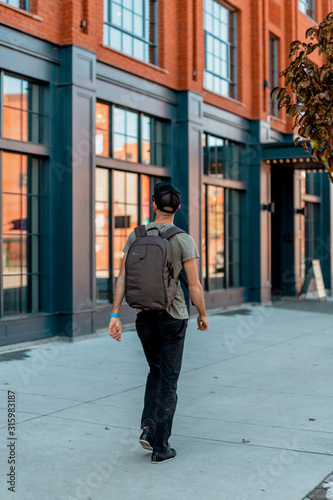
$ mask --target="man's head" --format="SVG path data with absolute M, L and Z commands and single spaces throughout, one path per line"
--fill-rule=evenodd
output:
M 155 185 L 154 194 L 152 198 L 155 203 L 158 210 L 167 214 L 172 215 L 180 208 L 181 197 L 180 192 L 176 187 L 171 184 L 164 182 L 162 182 Z

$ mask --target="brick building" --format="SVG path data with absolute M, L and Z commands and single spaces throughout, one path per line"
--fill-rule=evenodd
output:
M 278 83 L 278 73 L 287 65 L 289 42 L 303 37 L 305 29 L 324 18 L 332 7 L 328 0 L 167 0 L 0 0 L 0 75 L 1 79 L 0 178 L 1 233 L 0 344 L 58 335 L 77 336 L 108 325 L 110 305 L 126 237 L 137 224 L 152 220 L 151 196 L 154 184 L 166 178 L 182 190 L 182 209 L 174 222 L 192 234 L 201 253 L 200 274 L 209 309 L 249 301 L 270 301 L 272 294 L 295 295 L 300 289 L 310 259 L 320 258 L 326 289 L 332 290 L 332 188 L 318 164 L 312 164 L 302 149 L 294 146 L 290 120 L 269 99 L 270 89 Z M 133 321 L 133 311 L 124 305 L 122 313 L 124 321 Z

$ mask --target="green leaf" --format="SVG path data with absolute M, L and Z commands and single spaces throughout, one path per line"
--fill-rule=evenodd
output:
M 312 37 L 311 36 L 315 33 L 316 33 L 317 30 L 316 27 L 312 26 L 311 28 L 307 29 L 306 34 L 305 33 L 306 38 Z
M 281 91 L 283 89 L 280 87 L 274 87 L 272 90 L 270 96 L 272 100 L 277 94 L 277 93 Z
M 303 142 L 301 143 L 304 150 L 308 153 L 309 153 L 308 146 L 307 148 L 307 143 L 305 142 Z
M 330 157 L 331 156 L 331 152 L 330 148 L 327 147 L 325 148 L 321 151 L 320 156 L 321 157 L 323 161 L 327 161 Z
M 310 140 L 310 144 L 311 148 L 318 148 L 318 141 L 316 140 Z
M 289 57 L 292 57 L 297 51 L 301 42 L 300 40 L 296 40 L 290 44 L 290 52 Z

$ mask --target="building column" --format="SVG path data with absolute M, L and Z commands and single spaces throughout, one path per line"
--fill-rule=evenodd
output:
M 176 153 L 172 170 L 174 184 L 180 189 L 182 196 L 181 211 L 175 216 L 175 224 L 180 226 L 185 230 L 193 237 L 200 254 L 202 246 L 202 186 L 203 164 L 202 136 L 203 132 L 203 100 L 202 96 L 190 91 L 186 91 L 178 93 L 178 112 L 173 137 L 176 147 Z M 199 271 L 200 281 L 202 277 L 202 266 L 201 265 Z
M 94 332 L 95 282 L 93 273 L 95 260 L 94 241 L 94 171 L 95 159 L 94 152 L 95 96 L 96 87 L 95 76 L 96 57 L 94 53 L 72 45 L 59 49 L 60 64 L 57 103 L 57 159 L 53 166 L 57 180 L 57 229 L 58 239 L 56 263 L 58 271 L 57 298 L 59 317 L 58 334 L 73 337 Z

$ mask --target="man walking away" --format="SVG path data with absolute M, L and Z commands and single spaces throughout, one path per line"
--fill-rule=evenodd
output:
M 147 378 L 141 422 L 142 433 L 139 441 L 145 449 L 152 451 L 151 463 L 162 463 L 176 457 L 176 450 L 170 447 L 169 442 L 177 401 L 177 384 L 181 368 L 185 335 L 189 316 L 184 297 L 179 281 L 179 277 L 183 266 L 187 277 L 189 294 L 198 311 L 197 325 L 199 330 L 206 331 L 209 325 L 206 312 L 203 291 L 198 276 L 196 259 L 200 256 L 192 237 L 183 231 L 171 237 L 169 241 L 172 250 L 174 274 L 177 281 L 177 292 L 169 307 L 162 311 L 137 309 L 136 328 L 150 369 Z M 148 235 L 157 236 L 170 228 L 175 227 L 173 223 L 174 215 L 180 208 L 181 195 L 178 189 L 169 183 L 158 183 L 155 187 L 152 199 L 155 215 L 155 221 L 145 226 Z M 125 263 L 127 252 L 132 244 L 136 239 L 136 235 L 133 231 L 129 236 L 123 251 L 124 255 L 115 291 L 109 327 L 109 335 L 117 341 L 121 341 L 122 327 L 119 317 L 119 313 L 125 294 Z

